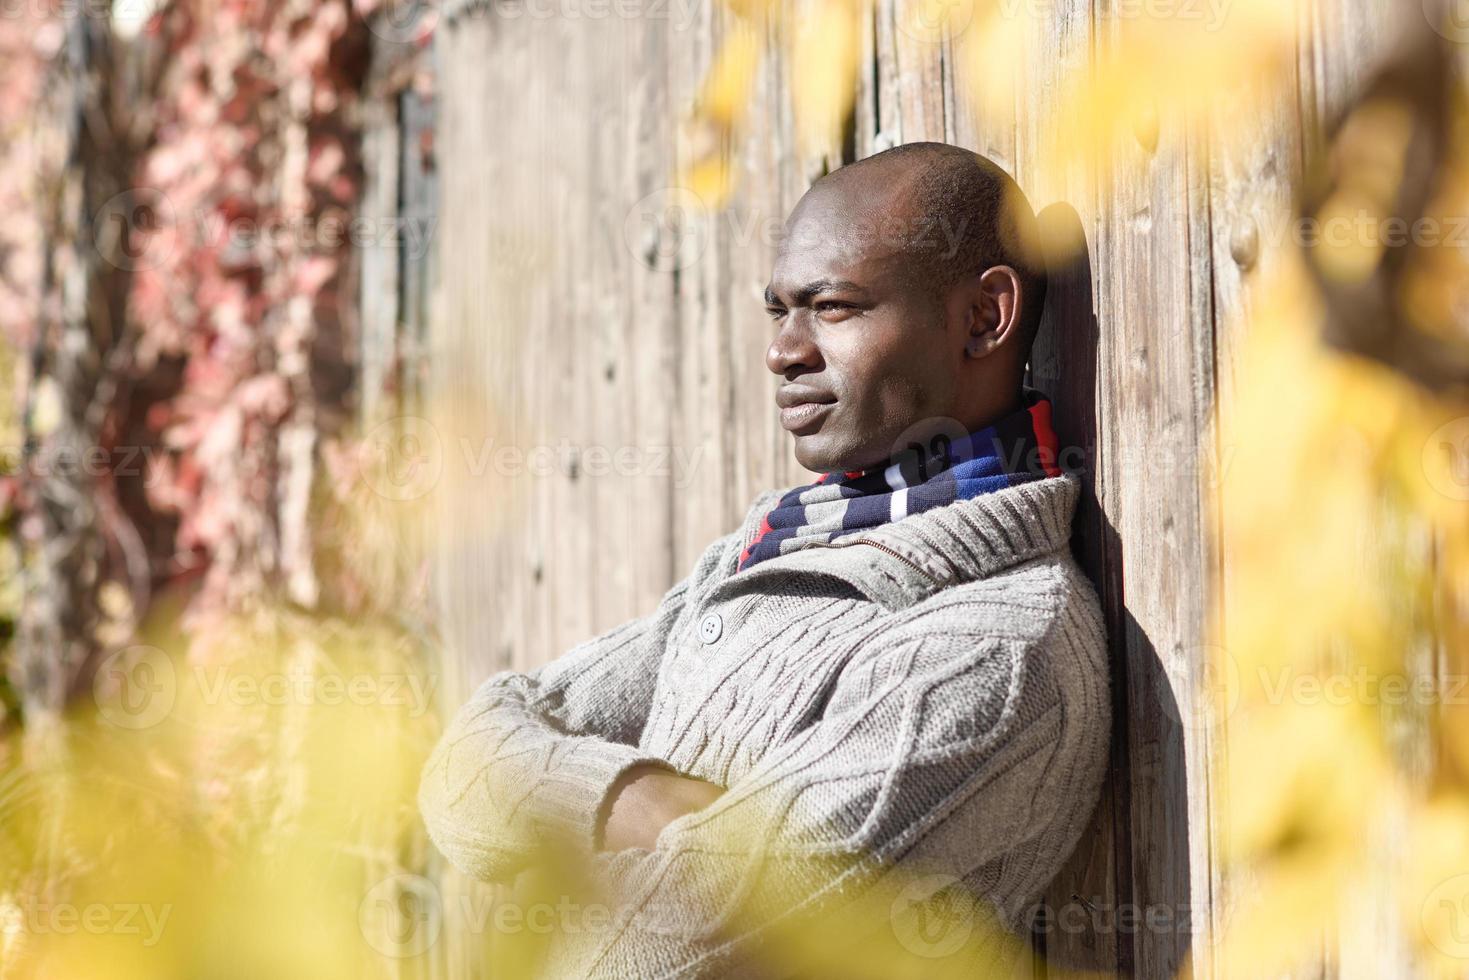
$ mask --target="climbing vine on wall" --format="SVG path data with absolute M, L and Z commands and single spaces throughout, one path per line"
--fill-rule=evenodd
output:
M 0 159 L 0 202 L 13 217 L 1 232 L 0 310 L 7 336 L 6 445 L 25 446 L 0 477 L 0 500 L 27 564 L 40 567 L 75 549 L 36 518 L 48 494 L 45 458 L 53 417 L 78 419 L 78 447 L 100 461 L 71 475 L 71 492 L 97 504 L 95 556 L 87 561 L 99 615 L 71 630 L 92 661 L 132 637 L 150 609 L 180 610 L 197 636 L 226 614 L 280 599 L 310 610 L 383 601 L 357 584 L 322 579 L 323 564 L 348 578 L 349 563 L 318 561 L 334 544 L 312 515 L 346 506 L 361 489 L 352 466 L 356 355 L 355 252 L 389 231 L 353 221 L 363 183 L 360 157 L 362 92 L 372 57 L 377 0 L 163 0 L 122 36 L 101 6 L 22 5 L 31 23 L 11 25 L 0 39 L 6 144 Z M 86 25 L 97 39 L 97 20 L 114 56 L 89 91 L 106 90 L 105 125 L 78 127 L 115 151 L 120 191 L 85 199 L 74 229 L 47 220 L 46 198 L 61 200 L 67 128 L 45 92 L 67 76 L 68 33 Z M 120 290 L 121 324 L 108 324 L 106 344 L 88 342 L 83 383 L 58 384 L 46 352 L 62 346 L 53 322 L 62 289 L 47 250 L 63 239 Z M 69 657 L 50 688 L 70 690 L 87 681 L 86 658 Z M 73 164 L 95 171 L 95 151 Z M 80 318 L 96 326 L 95 309 Z

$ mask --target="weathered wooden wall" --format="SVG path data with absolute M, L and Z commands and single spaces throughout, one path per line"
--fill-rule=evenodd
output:
M 757 76 L 749 122 L 734 151 L 739 190 L 726 210 L 669 220 L 678 125 L 730 24 L 721 5 L 646 2 L 624 17 L 615 5 L 538 7 L 451 3 L 437 28 L 441 73 L 439 267 L 430 359 L 443 471 L 437 574 L 456 699 L 495 669 L 532 666 L 652 606 L 710 539 L 730 528 L 760 489 L 806 481 L 770 408 L 775 379 L 762 364 L 771 333 L 761 298 L 773 255 L 775 228 L 816 175 L 845 161 L 803 158 L 794 147 L 788 61 L 771 46 Z M 1052 961 L 1152 978 L 1171 975 L 1192 956 L 1197 976 L 1210 976 L 1219 887 L 1209 824 L 1212 746 L 1219 733 L 1196 703 L 1208 590 L 1227 583 L 1227 561 L 1208 543 L 1213 514 L 1199 468 L 1220 456 L 1213 416 L 1234 385 L 1229 321 L 1249 303 L 1248 273 L 1267 266 L 1315 133 L 1391 40 L 1390 0 L 1304 0 L 1295 85 L 1273 92 L 1273 111 L 1212 121 L 1259 131 L 1240 151 L 1211 138 L 1211 126 L 1162 123 L 1116 145 L 1108 179 L 1081 170 L 1058 177 L 1037 161 L 1055 116 L 1057 82 L 1114 44 L 1120 15 L 1104 0 L 1056 0 L 1021 58 L 1013 113 L 973 113 L 949 43 L 930 43 L 896 28 L 910 0 L 880 0 L 864 26 L 851 155 L 857 158 L 898 142 L 932 139 L 966 144 L 1011 169 L 1047 222 L 1081 232 L 1086 253 L 1057 266 L 1032 380 L 1055 398 L 1062 441 L 1085 448 L 1089 489 L 1079 517 L 1075 550 L 1103 593 L 1115 658 L 1117 724 L 1111 777 L 1093 831 L 1048 897 L 1057 924 L 1036 939 Z M 548 463 L 498 452 L 552 451 Z

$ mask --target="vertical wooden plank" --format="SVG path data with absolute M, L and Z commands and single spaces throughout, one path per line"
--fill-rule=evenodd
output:
M 625 313 L 622 318 L 626 359 L 621 382 L 629 392 L 630 436 L 643 447 L 666 447 L 670 454 L 668 474 L 648 473 L 627 497 L 626 526 L 635 527 L 637 540 L 628 544 L 633 590 L 640 613 L 652 608 L 658 597 L 685 572 L 675 558 L 674 542 L 675 496 L 690 489 L 675 482 L 693 478 L 675 456 L 687 460 L 691 456 L 675 436 L 678 352 L 680 343 L 675 294 L 677 277 L 670 263 L 660 257 L 656 216 L 663 214 L 673 173 L 675 111 L 669 84 L 669 56 L 689 26 L 680 19 L 667 22 L 639 21 L 624 37 L 626 134 L 621 148 L 624 178 L 620 226 L 616 229 L 623 251 Z
M 945 34 L 942 23 L 934 21 L 935 10 L 948 10 L 946 5 L 927 4 L 919 0 L 885 0 L 878 7 L 890 11 L 890 40 L 895 68 L 900 135 L 898 142 L 944 141 L 949 137 L 945 109 Z
M 489 36 L 473 23 L 449 21 L 438 37 L 443 50 L 443 153 L 444 200 L 457 202 L 443 214 L 444 280 L 455 285 L 466 281 L 472 270 L 489 268 L 493 240 L 487 229 L 467 218 L 490 205 L 480 183 L 496 177 L 493 161 L 475 157 L 483 150 L 482 127 L 471 125 L 471 115 L 490 85 L 488 59 L 466 56 L 467 52 L 489 44 Z M 476 436 L 487 436 L 491 420 L 489 390 L 504 392 L 510 374 L 502 369 L 497 377 L 476 378 L 468 366 L 480 362 L 485 348 L 510 339 L 501 335 L 490 308 L 489 291 L 458 287 L 445 290 L 440 319 L 433 329 L 432 384 L 438 409 L 435 415 L 441 450 L 461 436 L 478 447 Z M 473 602 L 466 601 L 475 589 L 493 586 L 492 573 L 497 554 L 492 548 L 476 548 L 488 522 L 476 521 L 469 536 L 455 541 L 442 531 L 437 542 L 435 577 L 445 638 L 444 670 L 454 676 L 453 690 L 443 691 L 445 705 L 454 706 L 497 663 L 491 645 L 496 639 L 473 614 Z M 439 513 L 459 513 L 473 496 L 462 475 L 451 471 L 444 482 Z M 470 322 L 480 324 L 480 330 L 463 329 Z M 484 420 L 472 429 L 469 419 Z
M 858 67 L 857 88 L 854 103 L 855 128 L 854 139 L 854 159 L 861 159 L 873 153 L 881 125 L 880 80 L 878 53 L 877 3 L 870 0 L 862 5 L 860 39 L 861 49 Z
M 1083 494 L 1074 519 L 1073 552 L 1101 597 L 1114 657 L 1114 727 L 1109 771 L 1093 821 L 1068 864 L 1042 897 L 1046 918 L 1036 923 L 1038 943 L 1051 971 L 1092 970 L 1118 975 L 1133 975 L 1134 950 L 1116 926 L 1119 911 L 1132 905 L 1127 716 L 1121 637 L 1125 628 L 1119 537 L 1101 508 L 1106 474 L 1098 466 L 1103 440 L 1099 352 L 1098 289 L 1103 270 L 1097 251 L 1099 221 L 1096 174 L 1084 152 L 1067 161 L 1041 156 L 1053 147 L 1066 147 L 1067 108 L 1062 101 L 1066 84 L 1090 71 L 1093 41 L 1091 4 L 1086 0 L 1069 0 L 1054 5 L 1030 21 L 1023 33 L 1026 46 L 1018 64 L 1015 146 L 1016 176 L 1036 209 L 1047 245 L 1048 287 L 1043 323 L 1032 354 L 1030 382 L 1052 396 L 1058 435 L 1067 452 L 1063 460 L 1083 477 Z
M 577 313 L 587 332 L 584 345 L 567 353 L 584 364 L 587 405 L 587 439 L 607 460 L 606 471 L 588 480 L 593 496 L 588 538 L 593 548 L 589 566 L 576 570 L 577 586 L 590 593 L 592 633 L 598 632 L 634 616 L 631 559 L 636 552 L 636 533 L 641 522 L 628 506 L 646 455 L 633 436 L 625 383 L 624 311 L 625 303 L 620 220 L 626 185 L 619 146 L 627 132 L 623 112 L 625 72 L 623 35 L 630 19 L 610 16 L 596 22 L 594 39 L 584 18 L 578 25 L 577 40 L 585 70 L 569 114 L 577 118 L 599 120 L 598 125 L 580 127 L 587 144 L 585 154 L 576 162 L 578 187 L 577 206 L 586 225 L 581 235 L 586 250 L 579 281 L 586 288 Z
M 1180 119 L 1141 112 L 1133 132 L 1120 134 L 1111 151 L 1098 202 L 1097 264 L 1106 273 L 1097 280 L 1101 425 L 1100 486 L 1103 519 L 1116 536 L 1122 598 L 1119 634 L 1124 718 L 1129 859 L 1128 900 L 1136 910 L 1164 909 L 1170 925 L 1142 927 L 1119 941 L 1132 945 L 1129 967 L 1139 976 L 1172 976 L 1187 963 L 1191 945 L 1212 941 L 1205 920 L 1210 906 L 1211 851 L 1207 833 L 1209 739 L 1192 725 L 1204 662 L 1205 589 L 1210 580 L 1205 507 L 1195 470 L 1212 398 L 1213 363 L 1206 187 L 1201 137 Z M 1097 48 L 1115 49 L 1127 27 L 1124 13 L 1097 11 Z
M 1017 165 L 1017 117 L 1036 111 L 1044 94 L 1019 87 L 1017 78 L 1016 98 L 1001 108 L 980 97 L 981 81 L 973 77 L 964 47 L 976 40 L 975 35 L 1005 26 L 1009 17 L 1029 17 L 1032 5 L 1021 3 L 1013 14 L 1007 4 L 1000 4 L 990 15 L 981 4 L 954 6 L 957 13 L 943 40 L 946 126 L 950 142 L 969 148 L 987 157 L 1015 176 Z M 1047 38 L 1046 61 L 1051 60 L 1067 41 L 1064 36 Z M 1054 13 L 1060 4 L 1044 4 L 1037 9 Z M 1015 67 L 1018 74 L 1022 67 L 1018 59 Z
M 689 216 L 675 273 L 675 302 L 679 318 L 679 424 L 675 440 L 689 452 L 699 452 L 701 463 L 695 484 L 675 496 L 677 566 L 689 567 L 710 538 L 711 529 L 722 527 L 734 507 L 731 475 L 743 462 L 733 458 L 730 405 L 729 323 L 724 285 L 729 235 L 715 202 L 702 202 Z M 716 5 L 699 5 L 694 23 L 680 35 L 671 52 L 671 82 L 675 106 L 683 113 L 690 110 L 726 30 L 726 18 L 734 16 Z
M 516 408 L 515 424 L 486 451 L 507 453 L 481 461 L 498 470 L 526 440 L 562 450 L 551 477 L 533 482 L 522 478 L 496 479 L 492 485 L 511 484 L 508 499 L 484 495 L 481 506 L 507 510 L 502 537 L 490 545 L 504 552 L 505 572 L 516 580 L 484 594 L 516 599 L 518 611 L 506 625 L 519 625 L 519 635 L 504 638 L 514 646 L 514 667 L 525 670 L 539 663 L 543 654 L 526 646 L 533 639 L 549 649 L 561 645 L 564 636 L 589 620 L 584 594 L 563 592 L 566 567 L 578 567 L 581 557 L 573 528 L 586 519 L 586 512 L 571 510 L 580 505 L 575 422 L 573 379 L 568 377 L 563 352 L 576 340 L 566 288 L 556 286 L 562 258 L 561 209 L 564 179 L 545 144 L 565 136 L 555 94 L 565 78 L 539 79 L 514 101 L 533 107 L 528 117 L 506 102 L 504 85 L 514 85 L 514 73 L 534 72 L 534 64 L 560 39 L 558 25 L 544 25 L 533 35 L 520 20 L 501 23 L 485 15 L 500 38 L 494 51 L 464 56 L 499 57 L 501 48 L 515 47 L 492 90 L 479 93 L 487 117 L 482 123 L 515 150 L 497 154 L 495 179 L 507 182 L 503 193 L 518 196 L 513 209 L 479 214 L 478 219 L 492 227 L 498 245 L 495 287 L 516 292 L 518 322 L 506 326 L 518 332 L 520 354 L 509 367 L 523 380 L 524 404 Z M 547 417 L 543 407 L 548 398 L 557 400 L 559 411 Z M 527 170 L 537 171 L 532 186 Z
M 871 151 L 876 152 L 905 141 L 903 134 L 903 114 L 900 96 L 900 82 L 895 21 L 897 0 L 874 0 L 873 17 L 876 61 L 874 74 L 875 80 L 877 131 Z
M 530 423 L 544 440 L 566 440 L 574 449 L 578 463 L 539 513 L 542 523 L 519 544 L 552 543 L 544 581 L 551 618 L 551 642 L 527 654 L 525 667 L 535 667 L 569 645 L 592 634 L 596 599 L 585 583 L 600 570 L 593 540 L 598 475 L 591 428 L 598 405 L 595 393 L 596 330 L 588 311 L 589 220 L 584 182 L 591 134 L 580 104 L 590 80 L 590 51 L 580 42 L 576 22 L 552 16 L 533 26 L 523 21 L 513 26 L 524 44 L 538 52 L 538 64 L 560 61 L 563 70 L 550 75 L 531 68 L 527 75 L 550 94 L 541 119 L 523 121 L 537 149 L 528 169 L 540 169 L 540 182 L 548 188 L 551 218 L 547 227 L 550 279 L 540 282 L 534 302 L 548 307 L 525 324 L 526 339 L 541 352 L 545 367 L 526 372 L 525 384 L 531 409 Z
M 478 217 L 496 205 L 491 189 L 499 184 L 496 162 L 488 157 L 485 137 L 490 129 L 480 118 L 487 94 L 493 90 L 495 62 L 482 56 L 492 42 L 483 20 L 457 22 L 448 11 L 436 38 L 441 58 L 443 199 L 455 206 L 443 208 L 443 281 L 450 286 L 442 293 L 438 317 L 431 325 L 430 383 L 437 454 L 446 467 L 434 499 L 439 531 L 431 551 L 443 646 L 439 662 L 441 711 L 452 712 L 488 673 L 511 662 L 501 619 L 491 622 L 479 613 L 483 595 L 494 596 L 494 612 L 511 615 L 501 592 L 501 554 L 494 541 L 494 517 L 473 506 L 486 489 L 474 486 L 465 469 L 450 466 L 461 440 L 477 451 L 482 441 L 500 435 L 503 424 L 496 401 L 505 399 L 515 376 L 503 358 L 518 351 L 513 335 L 504 329 L 504 293 L 494 287 L 494 234 Z M 438 945 L 447 976 L 476 976 L 486 956 L 485 940 L 449 917 Z M 482 901 L 490 892 L 441 864 L 440 889 L 446 908 L 465 900 Z M 450 514 L 458 523 L 456 535 L 446 531 Z M 486 353 L 496 351 L 503 360 L 486 362 Z
M 945 90 L 949 97 L 948 115 L 950 143 L 967 147 L 993 160 L 1014 177 L 1017 165 L 1017 108 L 1013 100 L 1001 109 L 982 102 L 958 49 L 967 39 L 965 33 L 987 29 L 982 22 L 970 22 L 956 34 L 949 34 L 943 47 L 943 61 L 945 65 Z

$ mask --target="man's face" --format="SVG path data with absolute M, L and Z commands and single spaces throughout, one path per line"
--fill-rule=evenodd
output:
M 765 356 L 768 368 L 785 379 L 777 393 L 782 425 L 794 435 L 797 462 L 811 471 L 825 472 L 863 469 L 884 461 L 896 450 L 896 439 L 917 422 L 954 413 L 963 340 L 960 330 L 947 331 L 944 303 L 920 262 L 900 249 L 900 235 L 912 233 L 922 220 L 908 217 L 901 206 L 859 206 L 840 190 L 817 186 L 804 197 L 789 220 L 767 292 L 767 306 L 778 331 Z

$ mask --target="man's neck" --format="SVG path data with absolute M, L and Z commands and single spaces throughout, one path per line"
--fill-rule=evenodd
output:
M 1024 409 L 1026 405 L 1022 386 L 1017 385 L 1011 392 L 1008 399 L 1001 400 L 999 404 L 987 406 L 973 413 L 969 419 L 963 419 L 969 432 L 976 432 L 988 427 L 1008 416 Z

